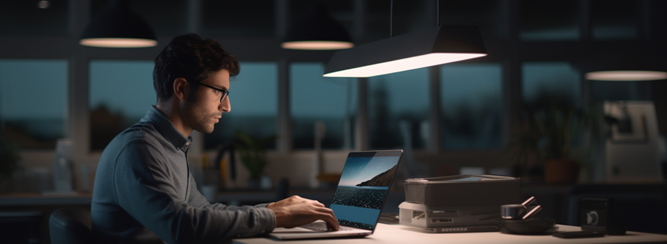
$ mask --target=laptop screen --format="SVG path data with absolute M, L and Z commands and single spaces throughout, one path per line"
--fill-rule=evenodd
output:
M 349 226 L 370 230 L 374 229 L 383 206 L 385 199 L 399 163 L 402 150 L 396 151 L 360 152 L 353 152 L 349 154 L 346 162 L 337 188 L 330 206 L 338 220 L 339 224 Z

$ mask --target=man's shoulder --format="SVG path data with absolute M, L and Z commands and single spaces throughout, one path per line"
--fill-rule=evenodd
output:
M 122 132 L 115 137 L 110 144 L 113 143 L 127 144 L 130 143 L 144 143 L 142 142 L 151 143 L 156 142 L 161 140 L 165 140 L 164 138 L 155 127 L 152 123 L 140 122 L 133 125 Z
M 148 146 L 148 148 L 159 148 L 164 146 L 167 141 L 151 123 L 139 122 L 126 129 L 115 137 L 106 147 L 102 155 L 102 159 L 116 156 L 123 151 L 135 149 L 138 147 Z

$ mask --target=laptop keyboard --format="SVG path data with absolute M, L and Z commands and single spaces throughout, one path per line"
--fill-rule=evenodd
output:
M 300 227 L 316 231 L 330 231 L 327 227 L 325 222 L 315 222 L 307 224 L 300 226 Z M 343 226 L 339 226 L 339 230 L 337 231 L 348 231 L 355 230 L 352 228 L 345 227 Z

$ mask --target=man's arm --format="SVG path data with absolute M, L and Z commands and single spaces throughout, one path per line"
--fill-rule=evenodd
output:
M 130 141 L 119 154 L 113 174 L 115 193 L 118 204 L 134 218 L 165 241 L 169 243 L 185 243 L 216 242 L 235 237 L 252 236 L 272 231 L 275 226 L 275 217 L 274 212 L 266 208 L 251 208 L 228 210 L 195 207 L 187 203 L 183 193 L 179 194 L 181 190 L 175 181 L 176 175 L 181 172 L 168 162 L 159 152 L 158 147 L 144 141 Z
M 196 183 L 191 173 L 190 175 L 190 181 L 191 189 L 189 189 L 189 198 L 188 202 L 190 202 L 192 206 L 203 208 L 207 207 L 218 210 L 232 210 L 247 209 L 259 207 L 266 207 L 267 203 L 260 204 L 252 206 L 247 205 L 241 206 L 234 206 L 226 205 L 219 203 L 210 203 L 199 191 L 196 186 Z
M 321 203 L 315 200 L 306 199 L 295 195 L 269 205 L 266 207 L 270 209 L 275 213 L 276 225 L 278 227 L 285 227 L 290 228 L 310 223 L 316 220 L 320 219 L 326 222 L 329 230 L 338 230 L 339 225 L 333 212 L 331 209 L 327 208 Z
M 289 228 L 298 226 L 312 222 L 316 220 L 321 219 L 326 222 L 329 229 L 338 230 L 339 227 L 333 211 L 317 201 L 303 198 L 296 195 L 271 204 L 260 204 L 252 206 L 245 205 L 243 206 L 229 206 L 219 203 L 209 203 L 207 199 L 194 187 L 190 191 L 190 202 L 195 204 L 195 206 L 206 207 L 222 210 L 248 209 L 258 207 L 266 207 L 274 212 L 276 220 L 276 227 L 285 227 Z M 197 185 L 191 175 L 190 185 Z

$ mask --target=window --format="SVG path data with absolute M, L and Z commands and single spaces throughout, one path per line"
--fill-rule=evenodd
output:
M 189 20 L 188 1 L 184 0 L 136 0 L 134 1 L 128 1 L 130 9 L 146 20 L 156 33 L 156 35 L 167 35 L 171 36 L 185 34 L 187 33 Z M 91 7 L 91 21 L 95 19 L 100 13 L 106 9 L 109 3 L 109 0 L 96 0 L 94 1 L 90 1 Z
M 290 7 L 289 14 L 289 19 L 290 27 L 304 18 L 309 15 L 313 8 L 319 3 L 324 3 L 329 14 L 346 29 L 351 37 L 354 29 L 354 17 L 353 0 L 331 0 L 323 1 L 301 0 L 290 0 L 289 3 Z
M 423 124 L 428 124 L 428 118 L 429 100 L 428 96 L 429 80 L 428 68 L 418 69 L 369 78 L 368 85 L 369 136 L 370 148 L 382 149 L 401 148 L 407 148 L 405 142 L 411 139 L 413 148 L 425 148 L 427 138 L 422 136 Z
M 500 1 L 494 0 L 470 0 L 466 1 L 441 1 L 439 12 L 442 24 L 451 25 L 474 25 L 478 27 L 484 39 L 488 38 L 492 39 L 505 36 L 504 30 L 502 21 L 498 21 L 500 18 L 498 13 L 501 6 Z
M 592 34 L 594 39 L 604 40 L 605 39 L 632 39 L 637 37 L 638 31 L 637 26 L 639 23 L 636 16 L 638 12 L 638 4 L 642 2 L 628 0 L 594 0 L 590 2 L 591 16 Z
M 640 82 L 632 81 L 628 82 L 610 81 L 591 81 L 592 96 L 595 102 L 600 103 L 604 101 L 615 101 L 638 100 L 652 100 L 651 82 Z
M 151 106 L 156 104 L 156 95 L 153 85 L 152 73 L 154 66 L 154 61 L 140 61 L 92 60 L 90 64 L 90 88 L 89 98 L 90 120 L 90 151 L 103 150 L 114 137 L 128 127 L 136 123 L 144 116 Z
M 231 78 L 230 85 L 230 94 L 229 96 L 231 107 L 230 113 L 224 113 L 212 133 L 204 136 L 204 149 L 214 149 L 224 144 L 230 143 L 237 130 L 256 138 L 266 138 L 277 134 L 276 127 L 276 122 L 278 105 L 277 90 L 277 63 L 272 63 L 254 62 L 250 63 L 240 62 L 241 71 L 238 76 Z M 275 148 L 275 144 L 267 145 L 268 148 Z
M 275 9 L 274 1 L 230 1 L 208 0 L 201 0 L 201 9 L 201 28 L 202 32 L 209 36 L 260 37 L 270 37 L 274 35 Z
M 520 38 L 527 41 L 548 40 L 576 40 L 580 38 L 578 19 L 578 1 L 572 0 L 548 1 L 520 0 Z
M 393 1 L 392 30 L 392 35 L 395 36 L 406 34 L 416 30 L 435 27 L 435 20 L 424 16 L 429 16 L 436 13 L 435 5 L 427 4 L 427 1 Z M 366 1 L 365 13 L 366 17 L 366 26 L 364 27 L 365 35 L 375 40 L 380 39 L 385 39 L 390 37 L 390 17 L 391 5 L 390 1 Z
M 72 1 L 66 0 L 51 0 L 46 4 L 40 6 L 40 1 L 0 1 L 0 33 L 5 34 L 65 34 L 69 32 L 69 3 Z
M 442 134 L 442 149 L 485 149 L 501 147 L 501 101 L 502 69 L 500 65 L 496 63 L 476 64 L 449 64 L 440 66 L 440 80 Z
M 68 64 L 67 60 L 30 60 L 0 59 L 0 126 L 9 140 L 15 143 L 22 149 L 55 149 L 55 141 L 66 136 L 67 107 L 68 102 L 67 98 Z
M 572 68 L 570 64 L 566 62 L 527 62 L 522 65 L 523 89 L 523 100 L 527 105 L 538 103 L 552 103 L 576 106 L 580 106 L 580 78 L 578 72 Z
M 324 65 L 320 63 L 291 63 L 290 68 L 290 95 L 292 126 L 293 144 L 294 149 L 313 149 L 315 145 L 315 123 L 322 122 L 326 127 L 325 136 L 322 142 L 322 148 L 337 149 L 346 147 L 351 148 L 353 116 L 355 113 L 357 93 L 356 79 L 342 78 L 324 78 Z

